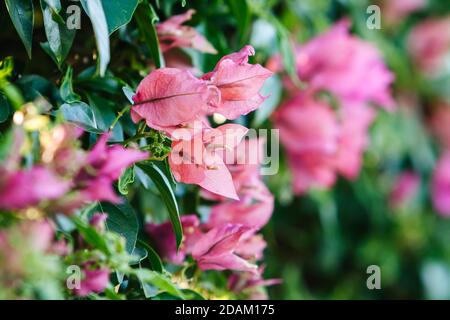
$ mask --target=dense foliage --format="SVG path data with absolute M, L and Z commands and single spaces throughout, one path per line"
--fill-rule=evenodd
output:
M 173 299 L 450 298 L 450 222 L 450 98 L 448 92 L 450 69 L 450 5 L 440 0 L 221 0 L 209 1 L 149 0 L 5 0 L 0 3 L 0 62 L 0 299 Z M 375 265 L 381 269 L 381 290 L 368 290 L 366 268 Z M 269 158 L 276 172 L 266 171 Z

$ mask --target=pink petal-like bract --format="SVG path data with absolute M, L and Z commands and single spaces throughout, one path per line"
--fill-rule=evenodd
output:
M 191 9 L 182 14 L 173 16 L 163 22 L 158 24 L 157 27 L 158 36 L 162 51 L 165 52 L 173 48 L 192 48 L 206 53 L 215 54 L 218 53 L 213 46 L 193 27 L 182 25 L 186 21 L 190 20 L 195 11 L 196 10 Z
M 193 245 L 197 240 L 201 234 L 199 227 L 200 222 L 196 215 L 184 215 L 180 217 L 184 236 L 182 244 L 177 252 L 176 241 L 172 226 L 170 221 L 161 224 L 147 223 L 145 228 L 150 238 L 152 239 L 156 249 L 162 258 L 174 264 L 181 264 L 184 262 L 186 254 L 192 253 L 191 252 Z
M 192 251 L 192 256 L 197 262 L 200 269 L 205 270 L 224 270 L 229 269 L 234 270 L 255 272 L 257 271 L 257 267 L 234 253 L 244 235 L 252 229 L 242 225 L 227 224 L 219 228 L 214 228 L 199 238 L 195 244 Z
M 205 81 L 195 78 L 189 71 L 170 68 L 162 68 L 152 72 L 141 81 L 133 98 L 134 104 L 131 110 L 131 114 L 132 120 L 136 123 L 144 119 L 149 127 L 159 130 L 163 130 L 168 127 L 174 127 L 199 119 L 203 112 L 207 110 L 208 104 L 212 103 L 217 104 L 220 99 L 220 92 L 212 86 L 209 86 Z
M 218 105 L 210 105 L 209 112 L 221 114 L 229 119 L 235 119 L 256 109 L 261 105 L 265 98 L 259 94 L 259 92 L 266 79 L 272 75 L 272 72 L 258 64 L 254 65 L 248 63 L 248 56 L 254 54 L 254 49 L 250 46 L 246 46 L 238 52 L 224 57 L 217 64 L 213 72 L 206 74 L 203 78 L 208 80 L 221 91 L 221 103 Z
M 28 170 L 24 169 L 13 172 L 3 172 L 0 178 L 0 208 L 9 210 L 16 209 L 20 209 L 39 204 L 40 201 L 57 199 L 66 193 L 70 189 L 71 183 L 68 181 L 64 181 L 48 169 L 40 166 L 36 166 Z
M 94 269 L 96 270 L 85 269 L 83 270 L 84 278 L 80 282 L 80 287 L 74 289 L 74 293 L 79 296 L 86 296 L 92 293 L 99 293 L 103 291 L 107 287 L 109 283 L 109 275 L 110 271 L 105 268 L 101 269 Z

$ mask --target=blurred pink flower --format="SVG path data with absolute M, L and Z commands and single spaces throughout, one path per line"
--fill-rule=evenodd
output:
M 342 106 L 341 110 L 340 132 L 338 142 L 338 148 L 335 160 L 338 172 L 348 179 L 355 179 L 359 174 L 361 168 L 363 153 L 368 144 L 368 129 L 375 117 L 375 111 L 369 107 L 363 104 L 346 104 Z
M 327 104 L 316 99 L 311 92 L 301 92 L 282 104 L 273 115 L 273 119 L 276 128 L 280 129 L 280 139 L 288 153 L 312 152 L 331 155 L 337 150 L 338 146 L 339 125 L 335 115 L 331 107 Z
M 410 202 L 417 194 L 419 190 L 420 186 L 420 176 L 416 173 L 412 171 L 405 171 L 400 174 L 396 179 L 391 191 L 390 196 L 390 205 L 393 207 L 400 207 Z
M 169 156 L 169 164 L 176 180 L 180 182 L 191 184 L 196 184 L 213 193 L 234 199 L 238 199 L 233 183 L 232 177 L 224 162 L 224 154 L 223 150 L 227 148 L 234 148 L 246 134 L 248 129 L 242 126 L 234 124 L 226 124 L 214 129 L 210 128 L 206 128 L 197 133 L 189 140 L 183 140 L 173 141 L 172 146 L 172 151 Z
M 50 222 L 46 220 L 37 221 L 33 220 L 26 220 L 11 228 L 2 230 L 0 232 L 0 256 L 1 270 L 4 272 L 14 274 L 20 274 L 27 259 L 30 253 L 36 254 L 37 252 L 42 253 L 50 253 L 54 251 L 54 231 Z
M 131 110 L 131 114 L 132 120 L 136 123 L 144 119 L 149 127 L 159 130 L 164 130 L 171 127 L 179 126 L 198 119 L 203 116 L 207 109 L 209 104 L 217 105 L 220 100 L 220 92 L 216 87 L 208 85 L 206 81 L 200 80 L 194 77 L 189 71 L 170 68 L 162 68 L 152 72 L 141 81 L 133 98 L 134 104 Z
M 442 146 L 448 150 L 450 150 L 450 104 L 443 102 L 441 102 L 436 108 L 433 112 L 430 123 L 432 133 L 437 137 Z
M 355 103 L 375 103 L 391 111 L 394 107 L 394 101 L 391 95 L 390 87 L 394 79 L 394 75 L 386 66 L 378 49 L 370 43 L 350 34 L 350 20 L 345 19 L 338 22 L 329 30 L 306 43 L 297 47 L 296 52 L 296 62 L 298 77 L 308 84 L 309 88 L 315 91 L 320 90 L 327 90 L 334 94 L 343 105 L 348 102 Z M 278 55 L 271 58 L 267 65 L 270 70 L 279 72 L 283 69 L 281 57 Z M 298 88 L 288 82 L 286 86 L 291 91 L 297 92 Z
M 438 72 L 442 69 L 445 62 L 445 57 L 448 56 L 450 49 L 450 17 L 444 17 L 440 18 L 430 18 L 414 26 L 410 33 L 408 41 L 408 49 L 414 61 L 423 72 L 432 75 Z
M 145 228 L 149 236 L 155 244 L 156 249 L 162 258 L 174 264 L 181 264 L 184 262 L 186 254 L 190 254 L 194 243 L 198 239 L 201 234 L 200 228 L 200 222 L 196 215 L 186 215 L 181 216 L 181 220 L 184 236 L 182 243 L 177 253 L 176 245 L 176 241 L 172 226 L 170 221 L 160 224 L 147 223 Z
M 406 17 L 410 14 L 421 9 L 426 6 L 428 0 L 382 0 L 381 3 L 382 7 L 381 10 L 383 14 L 383 18 L 390 24 L 396 24 Z
M 30 169 L 23 169 L 12 172 L 1 170 L 0 185 L 0 208 L 8 210 L 19 209 L 25 208 L 31 206 L 37 205 L 44 200 L 50 200 L 58 198 L 64 195 L 70 189 L 71 185 L 70 181 L 65 181 L 58 177 L 49 169 L 39 166 L 35 166 Z
M 99 139 L 93 149 L 88 154 L 84 168 L 78 174 L 75 178 L 75 182 L 80 190 L 77 198 L 73 202 L 94 201 L 108 201 L 116 203 L 120 202 L 120 198 L 115 193 L 113 186 L 113 182 L 118 179 L 125 169 L 133 163 L 144 160 L 148 158 L 148 154 L 139 150 L 127 149 L 120 145 L 107 146 L 108 134 L 104 134 Z
M 198 265 L 201 270 L 224 270 L 228 269 L 233 270 L 255 272 L 257 271 L 257 267 L 236 254 L 240 244 L 246 233 L 251 233 L 252 229 L 242 225 L 227 224 L 221 227 L 212 229 L 205 234 L 198 238 L 192 249 L 192 256 L 197 261 Z
M 300 47 L 297 54 L 297 70 L 301 79 L 309 83 L 312 88 L 329 90 L 344 102 L 348 101 L 363 103 L 372 102 L 390 110 L 395 106 L 390 91 L 390 86 L 394 79 L 393 73 L 389 71 L 383 61 L 381 54 L 375 46 L 354 36 L 349 33 L 350 20 L 342 20 L 334 25 L 331 29 Z
M 265 98 L 259 92 L 266 79 L 272 75 L 272 72 L 258 64 L 254 65 L 248 63 L 248 56 L 254 55 L 255 52 L 252 46 L 247 45 L 238 52 L 222 57 L 212 72 L 205 74 L 202 78 L 208 81 L 219 89 L 221 94 L 221 99 L 219 104 L 215 105 L 210 105 L 209 112 L 222 114 L 228 119 L 235 119 L 256 109 L 261 105 Z
M 83 271 L 84 278 L 80 282 L 80 289 L 74 289 L 74 293 L 78 296 L 86 296 L 92 293 L 99 293 L 103 291 L 108 286 L 109 282 L 109 278 L 110 270 L 106 268 L 96 269 L 91 270 L 88 265 Z
M 261 290 L 257 290 L 262 287 L 266 287 L 282 283 L 282 279 L 264 279 L 263 276 L 264 271 L 264 267 L 259 267 L 257 272 L 252 273 L 246 272 L 234 273 L 229 276 L 228 281 L 228 288 L 234 292 L 239 294 L 246 293 L 250 300 L 267 300 L 268 298 L 266 293 Z
M 280 130 L 280 139 L 286 149 L 288 162 L 293 174 L 293 182 L 294 192 L 299 193 L 303 193 L 313 187 L 330 187 L 335 181 L 335 173 L 333 157 L 336 153 L 338 149 L 339 125 L 333 110 L 326 104 L 315 99 L 311 93 L 301 92 L 286 102 L 273 114 L 274 126 Z
M 433 204 L 438 213 L 445 217 L 450 216 L 450 153 L 446 152 L 439 160 L 434 170 L 433 178 L 432 183 L 432 198 Z
M 182 25 L 186 21 L 190 20 L 195 12 L 195 10 L 191 9 L 182 14 L 173 16 L 156 26 L 159 40 L 163 52 L 176 47 L 185 48 L 192 48 L 206 53 L 215 54 L 218 53 L 213 46 L 194 28 L 190 26 Z
M 105 230 L 105 223 L 108 217 L 109 216 L 105 213 L 94 213 L 90 219 L 89 222 L 90 225 L 95 228 L 98 232 L 103 233 Z

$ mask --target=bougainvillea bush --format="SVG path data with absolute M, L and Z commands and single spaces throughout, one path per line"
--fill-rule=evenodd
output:
M 0 299 L 204 299 L 417 298 L 450 298 L 450 96 L 450 4 L 436 0 L 333 1 L 329 0 L 225 0 L 221 1 L 137 0 L 5 0 L 0 3 L 0 207 Z

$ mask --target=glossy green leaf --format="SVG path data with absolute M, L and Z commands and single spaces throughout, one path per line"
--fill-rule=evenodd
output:
M 113 0 L 115 1 L 107 0 L 102 0 L 102 3 L 106 17 L 108 28 L 109 35 L 124 25 L 129 23 L 138 4 L 139 0 Z
M 179 297 L 183 297 L 183 293 L 165 276 L 157 272 L 141 268 L 134 271 L 139 280 L 145 283 L 148 283 L 172 295 Z
M 152 268 L 155 271 L 162 273 L 164 269 L 162 262 L 159 256 L 155 250 L 149 245 L 145 242 L 141 240 L 138 240 L 138 244 L 146 249 L 148 254 L 148 258 Z
M 60 0 L 41 0 L 40 2 L 44 20 L 45 31 L 48 41 L 48 48 L 50 49 L 59 68 L 69 52 L 72 45 L 75 34 L 75 30 L 69 30 L 65 23 L 55 21 L 55 17 L 62 18 L 58 15 L 61 8 Z
M 245 44 L 249 35 L 249 31 L 250 31 L 249 27 L 251 19 L 251 12 L 249 6 L 245 0 L 238 1 L 232 0 L 227 0 L 229 8 L 230 6 L 231 11 L 235 17 L 237 22 L 239 33 L 240 44 L 241 46 Z
M 136 214 L 134 210 L 125 198 L 122 198 L 122 203 L 118 204 L 102 203 L 99 205 L 102 212 L 108 213 L 108 219 L 106 220 L 106 224 L 108 229 L 123 236 L 126 240 L 126 246 L 127 252 L 131 254 L 135 247 L 137 238 L 138 230 L 138 222 Z
M 89 244 L 107 254 L 110 253 L 105 239 L 98 233 L 96 229 L 91 226 L 78 217 L 74 216 L 73 215 L 72 220 L 76 226 L 78 231 L 79 231 L 85 241 Z
M 133 99 L 132 98 L 135 94 L 133 90 L 130 88 L 126 86 L 125 85 L 122 89 L 122 90 L 126 97 L 128 101 L 132 104 L 134 103 Z
M 150 162 L 145 163 L 141 163 L 137 165 L 140 168 L 152 179 L 165 203 L 169 212 L 170 218 L 175 235 L 176 239 L 177 248 L 179 247 L 183 238 L 183 232 L 181 223 L 180 219 L 178 206 L 175 195 L 171 187 L 171 184 L 169 179 L 158 166 Z
M 118 189 L 121 194 L 126 195 L 128 194 L 128 185 L 132 184 L 133 183 L 135 179 L 134 166 L 131 166 L 125 170 L 119 178 L 118 183 Z
M 139 30 L 148 47 L 150 51 L 155 64 L 157 68 L 161 68 L 165 66 L 164 59 L 160 49 L 159 42 L 156 30 L 155 24 L 159 19 L 151 5 L 143 1 L 138 7 L 135 15 Z
M 60 87 L 60 93 L 61 97 L 65 102 L 70 103 L 80 101 L 80 96 L 74 92 L 72 82 L 73 71 L 72 67 L 69 66 L 67 69 L 64 77 Z
M 99 54 L 99 70 L 100 76 L 104 77 L 106 70 L 107 66 L 110 60 L 110 52 L 109 35 L 107 22 L 105 13 L 102 4 L 101 0 L 81 0 L 82 5 L 89 17 L 91 21 L 96 39 L 97 47 Z
M 14 26 L 18 33 L 26 49 L 28 55 L 31 60 L 32 53 L 32 39 L 34 19 L 34 15 L 33 0 L 5 0 L 6 6 Z
M 12 109 L 7 99 L 4 95 L 0 94 L 0 123 L 1 123 L 7 120 L 10 114 Z
M 98 128 L 97 123 L 95 119 L 94 114 L 90 106 L 83 102 L 75 102 L 73 103 L 65 103 L 61 106 L 59 110 L 62 114 L 65 120 L 71 122 L 87 131 L 95 133 L 102 133 L 102 131 Z

